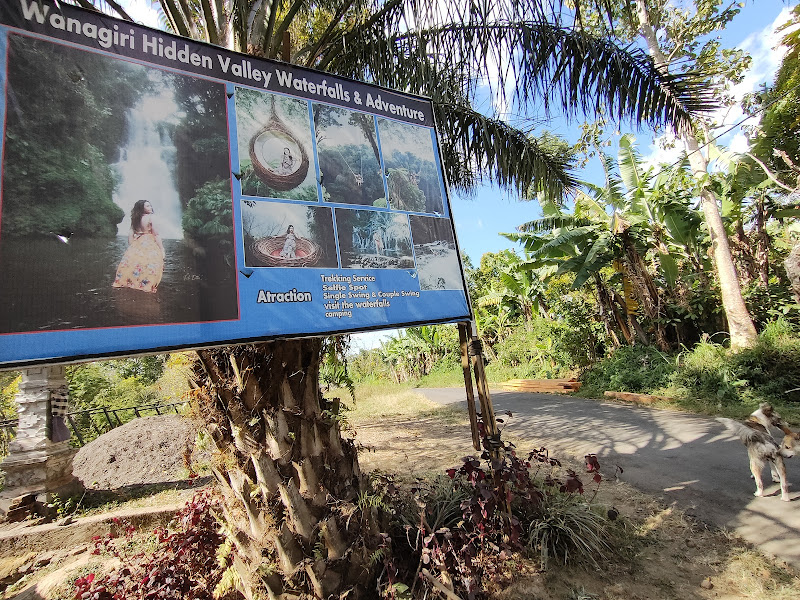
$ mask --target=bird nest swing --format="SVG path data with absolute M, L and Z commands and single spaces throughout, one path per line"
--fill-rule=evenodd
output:
M 299 267 L 312 266 L 318 262 L 321 252 L 319 245 L 312 241 L 304 238 L 296 238 L 295 258 L 280 257 L 280 254 L 284 246 L 286 235 L 261 238 L 251 245 L 252 254 L 263 266 L 278 267 Z
M 305 148 L 301 142 L 278 116 L 275 107 L 275 100 L 273 95 L 272 100 L 271 114 L 267 123 L 252 136 L 249 145 L 249 153 L 254 172 L 266 185 L 277 191 L 288 191 L 300 185 L 306 179 L 310 161 Z M 299 159 L 292 151 L 294 149 L 300 153 Z

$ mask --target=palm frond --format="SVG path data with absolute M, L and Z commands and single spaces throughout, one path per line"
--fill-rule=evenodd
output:
M 549 148 L 539 144 L 538 140 L 498 119 L 491 119 L 463 104 L 436 102 L 435 108 L 440 130 L 448 132 L 443 141 L 444 166 L 448 174 L 458 173 L 466 163 L 478 171 L 479 176 L 489 178 L 504 187 L 514 187 L 522 193 L 532 189 L 560 202 L 565 195 L 573 193 L 577 188 L 577 180 L 570 171 L 571 163 L 560 153 L 551 153 Z M 451 182 L 457 185 L 458 181 L 451 178 Z
M 548 232 L 565 227 L 587 225 L 589 224 L 589 220 L 576 218 L 574 215 L 564 214 L 553 217 L 547 217 L 530 221 L 522 224 L 517 227 L 520 232 L 527 233 L 535 233 Z M 511 234 L 505 235 L 510 239 Z

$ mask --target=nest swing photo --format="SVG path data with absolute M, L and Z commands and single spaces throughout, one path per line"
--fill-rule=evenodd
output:
M 301 238 L 296 238 L 295 256 L 291 258 L 280 256 L 288 235 L 266 237 L 258 240 L 251 245 L 252 256 L 264 266 L 277 267 L 301 267 L 312 266 L 317 263 L 321 255 L 321 249 L 319 245 L 309 239 Z
M 280 191 L 288 191 L 302 184 L 307 175 L 309 166 L 309 157 L 303 144 L 280 118 L 277 113 L 273 95 L 270 116 L 268 122 L 251 137 L 249 145 L 249 153 L 253 169 L 258 178 L 273 190 Z

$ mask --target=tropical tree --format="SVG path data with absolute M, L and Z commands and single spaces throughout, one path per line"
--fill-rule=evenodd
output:
M 545 204 L 543 218 L 521 225 L 518 233 L 504 235 L 523 244 L 528 258 L 514 266 L 515 270 L 538 270 L 546 279 L 566 273 L 573 275 L 572 289 L 593 284 L 599 301 L 598 306 L 609 333 L 616 326 L 626 341 L 631 344 L 636 336 L 641 343 L 651 342 L 647 329 L 654 331 L 656 344 L 665 349 L 676 343 L 686 343 L 697 334 L 691 324 L 699 318 L 691 313 L 692 282 L 704 281 L 706 239 L 700 227 L 701 217 L 690 205 L 692 195 L 684 189 L 691 176 L 682 166 L 657 172 L 654 167 L 644 168 L 633 136 L 628 134 L 620 139 L 617 160 L 598 150 L 605 172 L 605 183 L 601 186 L 585 183 L 587 192 L 578 194 L 572 215 L 554 204 Z
M 685 6 L 659 0 L 632 0 L 606 11 L 596 12 L 591 19 L 585 20 L 589 30 L 607 32 L 622 40 L 642 42 L 663 74 L 689 68 L 703 71 L 710 89 L 716 89 L 720 103 L 730 103 L 731 99 L 725 96 L 730 85 L 742 78 L 750 57 L 740 50 L 721 49 L 718 38 L 712 35 L 726 26 L 740 11 L 740 4 L 721 0 L 698 0 Z M 757 332 L 744 301 L 720 209 L 720 200 L 712 184 L 708 154 L 704 152 L 706 142 L 710 140 L 711 119 L 694 119 L 691 127 L 683 129 L 678 136 L 686 147 L 687 155 L 697 186 L 696 194 L 700 198 L 706 225 L 710 234 L 715 268 L 733 350 L 749 347 L 757 342 Z M 585 2 L 586 7 L 591 9 L 591 2 Z
M 694 85 L 694 75 L 660 73 L 646 54 L 575 29 L 561 12 L 560 2 L 529 0 L 507 3 L 420 3 L 415 0 L 344 0 L 340 2 L 243 0 L 158 0 L 168 27 L 178 34 L 267 58 L 273 58 L 430 97 L 444 137 L 441 145 L 445 172 L 452 185 L 468 190 L 484 177 L 521 191 L 530 188 L 556 198 L 577 185 L 562 154 L 552 154 L 537 139 L 494 114 L 480 113 L 474 105 L 488 93 L 497 105 L 522 107 L 532 104 L 574 115 L 604 107 L 617 117 L 685 127 L 692 112 L 707 105 L 702 88 Z M 380 542 L 374 508 L 358 499 L 363 491 L 354 447 L 340 438 L 336 404 L 323 398 L 318 385 L 321 340 L 311 338 L 201 351 L 197 370 L 198 398 L 220 454 L 215 472 L 226 497 L 226 519 L 236 551 L 234 563 L 240 588 L 249 599 L 265 593 L 276 598 L 296 594 L 325 598 L 335 595 L 363 596 L 372 587 L 370 554 Z M 123 16 L 116 2 L 99 1 Z
M 773 85 L 759 93 L 751 95 L 744 108 L 754 115 L 763 112 L 759 124 L 750 133 L 752 145 L 749 157 L 756 164 L 758 173 L 762 172 L 769 180 L 773 199 L 776 191 L 783 196 L 781 204 L 774 213 L 777 218 L 800 217 L 800 141 L 800 94 L 798 90 L 800 83 L 800 29 L 794 27 L 781 40 L 787 51 L 778 70 Z M 795 301 L 800 305 L 800 234 L 795 232 L 795 240 L 790 240 L 791 250 L 783 262 Z M 800 22 L 800 5 L 793 9 L 790 21 L 784 25 L 785 29 Z

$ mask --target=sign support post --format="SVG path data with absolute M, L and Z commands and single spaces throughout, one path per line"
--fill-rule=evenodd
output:
M 481 447 L 477 419 L 472 376 L 470 368 L 469 349 L 469 335 L 468 331 L 469 323 L 463 322 L 458 324 L 462 364 L 467 400 L 467 405 L 471 429 L 473 446 L 476 451 L 480 451 Z
M 476 450 L 480 450 L 480 443 L 471 374 L 469 366 L 469 358 L 470 356 L 481 409 L 482 420 L 486 429 L 486 436 L 490 445 L 488 449 L 494 456 L 500 446 L 500 435 L 486 378 L 481 340 L 477 337 L 477 330 L 474 323 L 464 322 L 458 324 L 462 355 L 462 368 L 464 372 L 465 386 L 473 443 Z

